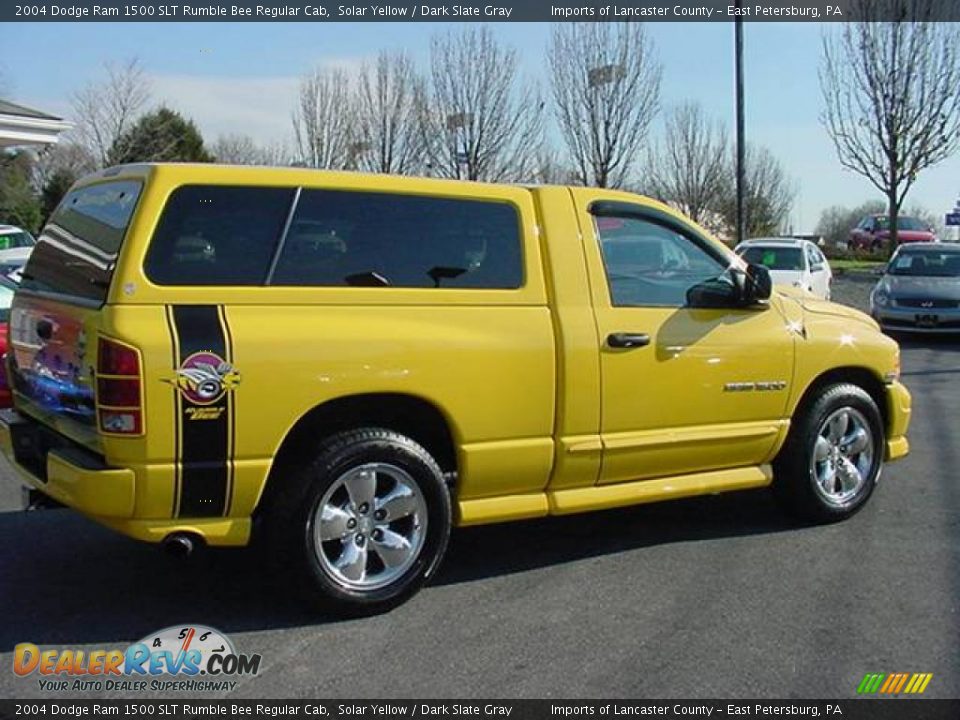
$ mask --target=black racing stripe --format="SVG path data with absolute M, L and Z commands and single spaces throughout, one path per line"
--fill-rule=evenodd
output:
M 181 484 L 180 446 L 181 438 L 181 394 L 175 383 L 173 387 L 174 431 L 174 479 L 173 498 L 171 516 L 176 518 L 179 514 L 179 496 Z M 172 358 L 172 366 L 175 370 L 180 365 L 179 342 L 173 318 L 172 307 L 168 305 L 164 309 L 171 338 Z
M 181 406 L 180 423 L 182 427 L 180 517 L 221 517 L 226 509 L 228 477 L 228 445 L 229 435 L 227 401 L 225 394 L 213 404 L 199 405 L 181 394 Z M 217 305 L 204 306 L 174 306 L 173 315 L 180 346 L 180 367 L 192 355 L 199 352 L 210 352 L 226 360 L 227 344 L 223 327 L 220 322 Z M 219 412 L 217 419 L 194 420 L 191 416 L 192 409 Z
M 229 431 L 228 444 L 228 481 L 226 502 L 223 515 L 228 516 L 231 508 L 235 484 L 236 429 L 236 399 L 234 393 L 228 391 L 225 396 L 227 407 L 226 413 Z M 225 360 L 235 367 L 234 346 L 232 335 L 227 317 L 225 306 L 219 306 L 219 313 L 226 340 L 226 351 Z

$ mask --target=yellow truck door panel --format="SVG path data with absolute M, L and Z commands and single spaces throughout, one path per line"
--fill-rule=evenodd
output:
M 604 456 L 600 482 L 606 483 L 754 464 L 765 461 L 781 430 L 792 368 L 792 341 L 775 309 L 729 311 L 676 308 L 598 308 L 598 322 L 602 338 L 624 330 L 641 331 L 650 336 L 649 346 L 625 350 L 604 345 L 601 350 Z
M 710 247 L 710 241 L 692 227 L 656 208 L 633 204 L 612 207 L 596 217 L 590 210 L 611 197 L 597 191 L 575 190 L 600 343 L 603 459 L 599 482 L 604 484 L 766 463 L 782 430 L 793 366 L 794 339 L 776 302 L 764 307 L 708 309 L 687 307 L 686 291 L 697 282 L 721 275 L 729 262 L 726 255 Z

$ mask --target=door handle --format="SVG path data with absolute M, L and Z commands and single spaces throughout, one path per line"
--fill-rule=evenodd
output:
M 629 349 L 643 347 L 649 345 L 650 341 L 650 336 L 646 333 L 631 333 L 619 332 L 608 335 L 607 340 L 608 346 L 612 348 L 624 348 Z

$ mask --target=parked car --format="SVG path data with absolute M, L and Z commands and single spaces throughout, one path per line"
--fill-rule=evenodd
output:
M 5 356 L 7 349 L 7 335 L 10 310 L 14 293 L 17 287 L 16 283 L 5 277 L 0 276 L 0 409 L 11 407 L 11 394 L 7 379 Z
M 35 238 L 27 231 L 13 225 L 0 225 L 0 268 L 10 265 L 19 267 L 25 264 L 31 253 L 36 243 Z
M 735 248 L 735 252 L 749 263 L 759 264 L 768 268 L 774 284 L 791 286 L 803 289 L 822 299 L 829 300 L 831 295 L 832 272 L 829 263 L 818 246 L 809 240 L 794 238 L 759 238 L 746 241 Z
M 197 164 L 136 164 L 103 170 L 76 183 L 47 224 L 12 303 L 10 367 L 15 409 L 0 411 L 0 447 L 30 487 L 27 500 L 50 497 L 119 532 L 184 553 L 196 545 L 243 546 L 258 537 L 291 576 L 276 587 L 354 612 L 388 609 L 411 595 L 437 572 L 453 527 L 575 513 L 770 485 L 787 510 L 821 523 L 849 517 L 868 502 L 884 463 L 907 455 L 910 395 L 899 379 L 899 347 L 863 312 L 807 298 L 799 290 L 774 291 L 767 268 L 748 264 L 690 220 L 651 198 L 603 188 L 531 187 L 369 174 Z
M 897 332 L 952 333 L 960 332 L 960 246 L 946 243 L 915 243 L 898 248 L 871 294 L 870 302 L 871 313 L 884 330 Z
M 850 249 L 871 250 L 878 250 L 889 244 L 891 224 L 888 215 L 867 215 L 860 222 L 850 233 L 850 239 L 848 245 Z M 938 242 L 938 238 L 931 227 L 917 218 L 904 216 L 898 218 L 898 242 L 902 244 L 918 242 Z

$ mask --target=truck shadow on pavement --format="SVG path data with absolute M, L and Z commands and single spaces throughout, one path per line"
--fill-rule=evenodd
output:
M 315 625 L 337 620 L 320 614 L 289 592 L 289 584 L 266 571 L 267 562 L 251 549 L 207 549 L 186 560 L 171 558 L 155 547 L 119 536 L 68 510 L 0 513 L 0 619 L 0 652 L 11 652 L 17 643 L 108 646 L 132 642 L 157 629 L 186 622 L 203 622 L 227 633 Z M 455 530 L 443 568 L 433 584 L 450 585 L 662 544 L 788 531 L 799 527 L 779 513 L 767 491 L 751 491 L 574 516 L 551 518 Z

